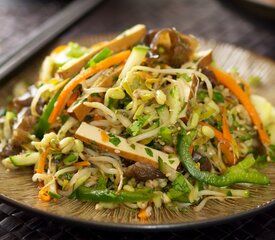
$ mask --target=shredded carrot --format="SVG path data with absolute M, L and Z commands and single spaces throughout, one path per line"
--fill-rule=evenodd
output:
M 222 125 L 223 137 L 227 140 L 231 142 L 232 142 L 232 137 L 231 135 L 229 126 L 226 115 L 226 108 L 224 107 L 222 107 Z
M 230 143 L 226 140 L 224 141 L 220 141 L 220 147 L 221 151 L 226 157 L 227 161 L 229 165 L 233 165 L 236 164 L 236 158 L 234 156 L 232 147 L 231 143 Z
M 223 137 L 229 142 L 232 147 L 233 153 L 235 157 L 234 160 L 234 162 L 229 163 L 232 164 L 236 164 L 236 161 L 239 157 L 239 147 L 236 141 L 232 136 L 230 132 L 230 128 L 227 120 L 226 113 L 226 109 L 224 106 L 222 109 L 222 123 Z
M 194 147 L 192 143 L 189 148 L 189 152 L 192 156 L 194 149 Z
M 81 92 L 77 91 L 73 93 L 68 100 L 66 105 L 68 106 L 66 107 L 69 107 L 75 102 L 78 97 L 79 97 L 80 93 Z
M 40 158 L 38 162 L 37 171 L 37 173 L 42 173 L 44 172 L 45 162 L 46 161 L 49 150 L 49 148 L 47 147 L 44 152 L 41 153 Z
M 109 137 L 106 132 L 107 131 L 101 130 L 100 135 L 101 133 L 101 140 L 104 142 L 108 142 L 109 141 Z
M 147 213 L 146 212 L 146 208 L 144 209 L 140 209 L 138 216 L 139 217 L 141 222 L 144 223 L 146 223 L 148 219 Z
M 83 167 L 90 166 L 91 165 L 89 161 L 83 161 L 81 162 L 77 162 L 73 164 L 75 167 Z
M 68 45 L 61 45 L 53 49 L 51 53 L 57 54 L 63 51 L 67 46 Z
M 48 192 L 48 188 L 46 187 L 44 188 L 43 188 L 39 191 L 38 195 L 39 199 L 40 199 L 45 202 L 47 202 L 51 200 L 51 198 Z
M 236 163 L 236 159 L 234 155 L 232 147 L 232 143 L 226 139 L 224 137 L 223 133 L 218 130 L 212 126 L 206 123 L 202 122 L 200 122 L 200 125 L 204 126 L 208 126 L 209 127 L 214 131 L 215 135 L 215 137 L 218 141 L 219 142 L 221 151 L 225 156 L 227 160 L 228 164 L 233 165 Z
M 84 80 L 90 77 L 96 73 L 100 71 L 108 68 L 113 65 L 119 64 L 124 61 L 128 58 L 130 54 L 130 50 L 127 50 L 111 56 L 93 66 L 80 73 L 69 82 L 63 89 L 59 96 L 55 105 L 55 107 L 50 116 L 48 120 L 49 123 L 52 124 L 54 123 L 59 115 L 63 109 L 70 95 L 74 88 Z
M 249 97 L 241 88 L 237 83 L 234 78 L 230 75 L 212 66 L 207 67 L 214 73 L 218 81 L 230 90 L 239 100 L 243 105 L 247 111 L 251 118 L 251 119 L 255 126 L 259 134 L 260 139 L 263 144 L 265 144 L 269 145 L 270 141 L 269 137 L 267 133 L 263 128 L 262 123 L 258 114 L 253 104 L 249 98 Z
M 95 114 L 93 120 L 98 121 L 98 120 L 102 120 L 103 118 L 104 117 L 98 114 Z

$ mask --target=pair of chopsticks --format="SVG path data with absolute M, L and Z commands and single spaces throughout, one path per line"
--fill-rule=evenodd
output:
M 32 56 L 37 52 L 44 46 L 56 37 L 62 32 L 90 10 L 98 5 L 102 0 L 75 0 L 70 4 L 58 13 L 52 17 L 43 24 L 36 30 L 30 34 L 22 44 L 12 52 L 7 55 L 4 59 L 0 61 L 0 83 L 3 83 L 5 78 L 24 62 Z

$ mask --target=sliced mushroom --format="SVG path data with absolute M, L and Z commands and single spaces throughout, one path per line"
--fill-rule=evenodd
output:
M 202 51 L 198 53 L 197 54 L 198 59 L 199 57 L 198 66 L 200 68 L 204 68 L 208 66 L 212 63 L 213 59 L 212 52 L 214 51 L 210 50 L 205 50 L 207 51 Z
M 11 156 L 15 155 L 21 152 L 22 148 L 19 146 L 15 146 L 10 143 L 8 143 L 2 150 L 1 148 L 0 155 L 0 159 L 1 159 Z
M 194 151 L 192 155 L 192 157 L 195 162 L 199 162 L 200 164 L 200 170 L 204 171 L 208 171 L 210 172 L 212 167 L 210 162 L 208 158 L 204 156 L 203 156 L 198 152 Z
M 138 162 L 136 162 L 136 163 L 129 166 L 124 169 L 124 175 L 127 177 L 132 177 L 136 179 L 138 181 L 146 181 L 152 179 L 160 178 L 164 178 L 165 176 L 164 174 L 157 169 L 152 167 L 151 165 L 146 164 Z
M 89 144 L 93 144 L 100 149 L 109 152 L 114 153 L 124 158 L 138 162 L 144 163 L 149 165 L 155 168 L 159 168 L 158 160 L 162 159 L 164 163 L 165 163 L 171 167 L 176 170 L 179 165 L 179 160 L 177 156 L 172 157 L 165 153 L 138 143 L 129 144 L 126 139 L 121 137 L 117 136 L 110 137 L 107 132 L 99 128 L 95 127 L 83 122 L 77 130 L 75 134 L 76 138 L 80 139 L 80 140 Z
M 13 105 L 17 111 L 17 112 L 21 111 L 21 109 L 25 107 L 29 107 L 30 106 L 34 96 L 35 96 L 37 92 L 37 88 L 34 86 L 30 86 L 32 87 L 29 87 L 27 92 L 20 96 L 13 99 Z
M 191 36 L 185 35 L 176 31 L 175 29 L 171 28 L 166 28 L 160 30 L 156 32 L 151 32 L 149 36 L 147 37 L 146 41 L 152 39 L 150 43 L 150 60 L 154 62 L 154 61 L 167 64 L 173 67 L 178 67 L 187 62 L 193 59 L 194 52 L 197 46 L 197 40 Z
M 199 83 L 199 80 L 196 75 L 193 75 L 192 82 L 190 90 L 189 98 L 188 102 L 194 97 L 196 96 L 197 91 Z
M 14 146 L 20 146 L 21 144 L 29 142 L 29 137 L 31 129 L 32 129 L 36 122 L 36 118 L 30 114 L 30 108 L 24 107 L 19 113 L 17 118 L 17 122 L 14 124 L 14 128 L 13 135 L 11 139 L 11 144 Z
M 133 45 L 137 43 L 142 40 L 146 33 L 146 29 L 145 25 L 138 24 L 131 28 L 125 31 L 112 40 L 110 41 L 104 42 L 101 44 L 97 45 L 88 53 L 79 58 L 74 61 L 71 61 L 64 65 L 58 72 L 59 76 L 64 79 L 71 77 L 75 74 L 80 71 L 83 66 L 96 54 L 104 48 L 108 48 L 115 52 L 130 48 Z
M 218 84 L 218 80 L 217 80 L 215 75 L 212 71 L 207 68 L 203 68 L 202 71 L 203 74 L 207 76 L 210 81 L 213 85 L 217 85 Z

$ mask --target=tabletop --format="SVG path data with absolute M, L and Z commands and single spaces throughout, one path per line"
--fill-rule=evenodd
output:
M 274 23 L 270 18 L 266 18 L 238 3 L 242 1 L 203 0 L 138 0 L 109 0 L 102 3 L 63 33 L 54 43 L 64 42 L 94 34 L 119 32 L 138 23 L 145 23 L 149 28 L 170 27 L 175 27 L 180 31 L 204 38 L 212 39 L 233 44 L 275 60 L 275 32 Z M 58 222 L 54 220 L 45 219 L 4 203 L 0 203 L 0 239 L 111 239 L 138 239 L 168 239 L 172 240 L 183 239 L 275 239 L 275 208 L 269 210 L 248 218 L 243 218 L 236 221 L 200 229 L 194 229 L 185 231 L 154 233 L 109 232 L 96 229 L 89 229 Z M 31 32 L 49 18 L 73 1 L 57 0 L 42 1 L 28 0 L 23 1 L 17 0 L 0 0 L 0 20 L 1 24 L 0 39 L 0 56 L 5 56 L 13 46 L 20 43 L 26 34 Z

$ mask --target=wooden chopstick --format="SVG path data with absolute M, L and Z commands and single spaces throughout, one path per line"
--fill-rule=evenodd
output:
M 33 55 L 67 28 L 90 10 L 98 5 L 102 0 L 76 0 L 70 4 L 58 13 L 50 18 L 35 31 L 31 33 L 29 37 L 17 48 L 3 60 L 0 63 L 0 83 L 3 83 L 6 77 L 11 73 L 25 61 Z

